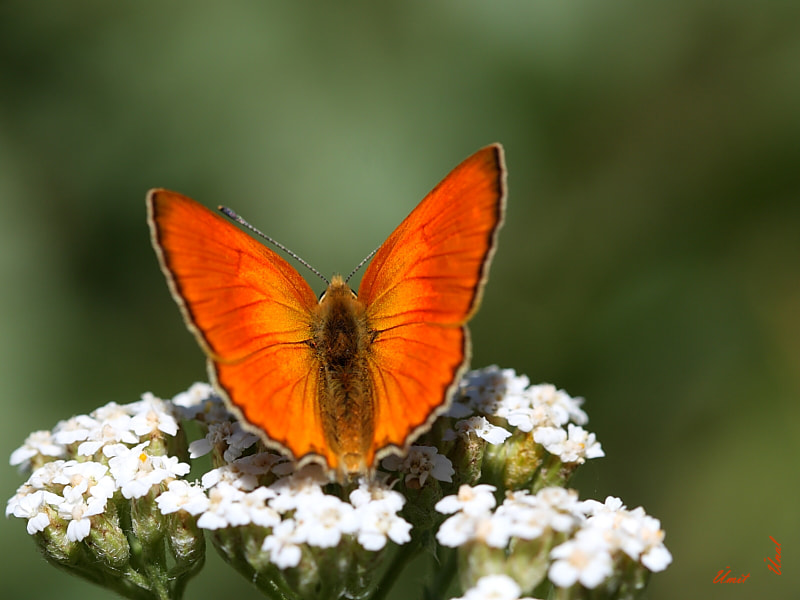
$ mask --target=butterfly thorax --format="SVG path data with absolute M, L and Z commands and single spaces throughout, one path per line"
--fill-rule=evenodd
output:
M 312 323 L 312 345 L 319 365 L 317 413 L 327 442 L 338 462 L 334 467 L 340 479 L 367 472 L 372 465 L 374 456 L 370 454 L 374 436 L 375 409 L 368 363 L 373 334 L 369 328 L 364 306 L 340 276 L 335 276 L 316 309 Z

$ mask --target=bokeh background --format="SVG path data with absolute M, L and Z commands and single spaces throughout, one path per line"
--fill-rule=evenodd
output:
M 208 205 L 227 204 L 328 274 L 349 270 L 382 241 L 433 185 L 464 157 L 492 141 L 506 145 L 510 192 L 508 214 L 481 311 L 473 323 L 474 367 L 497 363 L 580 395 L 607 456 L 582 467 L 574 483 L 585 499 L 615 495 L 661 519 L 675 563 L 651 582 L 647 598 L 790 598 L 800 586 L 800 522 L 797 512 L 800 400 L 800 3 L 686 0 L 668 3 L 608 2 L 451 2 L 330 3 L 193 2 L 143 3 L 5 1 L 0 6 L 0 377 L 3 389 L 0 455 L 7 457 L 30 432 L 111 401 L 130 402 L 146 389 L 167 398 L 205 376 L 203 358 L 179 316 L 152 253 L 145 221 L 144 192 L 157 185 L 179 190 Z M 108 593 L 53 569 L 39 557 L 20 519 L 0 520 L 1 574 L 4 598 L 106 599 Z M 188 598 L 257 597 L 257 592 L 211 553 L 205 571 L 189 586 Z M 762 558 L 774 553 L 770 535 L 783 544 L 783 575 L 768 572 Z M 752 573 L 745 585 L 712 584 L 717 571 L 729 566 L 734 574 Z M 22 479 L 9 466 L 0 470 L 0 492 L 8 499 Z M 411 571 L 398 598 L 418 596 L 419 575 Z

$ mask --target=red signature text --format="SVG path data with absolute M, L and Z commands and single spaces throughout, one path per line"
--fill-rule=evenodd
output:
M 775 557 L 765 557 L 763 562 L 767 562 L 767 566 L 770 570 L 779 575 L 781 574 L 781 544 L 776 541 L 772 536 L 769 536 L 771 540 L 775 545 Z
M 750 575 L 750 573 L 743 575 L 739 577 L 728 577 L 731 571 L 730 567 L 726 565 L 725 569 L 721 569 L 717 574 L 712 583 L 743 583 Z

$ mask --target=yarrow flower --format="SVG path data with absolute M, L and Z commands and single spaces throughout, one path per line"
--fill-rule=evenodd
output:
M 25 494 L 19 493 L 9 501 L 6 511 L 6 516 L 12 515 L 16 517 L 28 519 L 27 532 L 31 535 L 42 531 L 51 524 L 49 513 L 53 509 L 57 510 L 59 505 L 64 502 L 64 498 L 54 493 L 39 489 Z
M 392 502 L 379 500 L 363 504 L 356 508 L 357 522 L 357 540 L 364 549 L 371 551 L 377 551 L 383 549 L 389 540 L 399 545 L 404 544 L 410 541 L 411 524 L 397 514 L 405 500 L 398 494 L 402 501 L 397 508 Z
M 598 587 L 613 571 L 613 561 L 607 545 L 603 541 L 600 531 L 593 529 L 586 529 L 578 532 L 574 538 L 554 548 L 550 555 L 554 560 L 548 571 L 549 578 L 557 587 L 568 588 L 578 582 L 589 590 Z
M 206 495 L 203 487 L 180 479 L 177 479 L 170 482 L 167 487 L 167 491 L 162 492 L 156 499 L 157 504 L 161 513 L 165 515 L 177 512 L 182 510 L 191 515 L 198 515 L 203 513 L 208 510 L 210 502 L 208 496 Z
M 189 447 L 191 458 L 197 458 L 206 454 L 216 448 L 221 449 L 221 453 L 225 461 L 232 461 L 241 456 L 246 449 L 254 445 L 259 440 L 255 435 L 243 429 L 238 421 L 224 420 L 210 423 L 207 435 L 203 439 L 192 442 Z
M 594 434 L 583 429 L 588 420 L 581 400 L 547 384 L 535 385 L 512 370 L 493 367 L 465 374 L 447 413 L 406 452 L 387 456 L 370 476 L 345 486 L 333 483 L 320 464 L 298 465 L 265 446 L 231 414 L 209 384 L 198 383 L 168 401 L 147 393 L 131 404 L 109 403 L 89 413 L 59 422 L 52 431 L 33 432 L 11 456 L 11 464 L 30 476 L 7 503 L 6 515 L 24 519 L 48 559 L 132 599 L 149 589 L 155 597 L 179 598 L 187 580 L 202 566 L 207 532 L 219 552 L 269 596 L 277 588 L 288 598 L 316 598 L 321 588 L 331 597 L 356 596 L 367 598 L 388 581 L 406 558 L 427 548 L 429 539 L 456 551 L 441 557 L 458 563 L 442 572 L 457 571 L 464 599 L 527 600 L 537 586 L 596 588 L 618 579 L 636 581 L 641 573 L 663 570 L 671 561 L 659 522 L 639 508 L 629 512 L 618 499 L 580 502 L 576 492 L 563 488 L 576 466 L 604 454 Z M 191 467 L 185 460 L 210 456 L 211 468 L 189 479 Z M 199 423 L 200 439 L 187 440 L 185 421 Z
M 171 406 L 151 393 L 145 393 L 140 402 L 135 404 L 135 411 L 131 418 L 130 423 L 131 429 L 139 438 L 160 432 L 169 436 L 176 436 L 178 429 L 178 424 Z
M 396 455 L 391 455 L 382 461 L 383 468 L 389 471 L 401 471 L 405 473 L 405 485 L 416 488 L 422 488 L 429 478 L 448 483 L 452 482 L 454 471 L 451 461 L 445 456 L 438 453 L 438 449 L 431 446 L 411 446 L 407 455 L 403 457 Z
M 458 494 L 454 496 L 448 496 L 439 501 L 435 506 L 436 511 L 446 514 L 449 514 L 461 511 L 469 515 L 479 515 L 487 512 L 496 506 L 496 500 L 494 494 L 496 487 L 486 484 L 477 485 L 473 487 L 465 484 L 460 486 Z
M 271 561 L 280 569 L 286 569 L 290 567 L 297 567 L 300 561 L 302 554 L 302 550 L 300 544 L 303 542 L 297 534 L 295 521 L 290 518 L 282 521 L 273 528 L 272 533 L 265 538 L 261 548 L 264 552 L 268 552 Z
M 537 600 L 530 597 L 520 597 L 521 589 L 515 580 L 507 575 L 501 574 L 496 575 L 487 575 L 481 578 L 476 582 L 475 586 L 471 588 L 462 596 L 452 600 Z
M 42 430 L 31 433 L 26 439 L 25 443 L 11 454 L 10 463 L 13 466 L 18 466 L 22 472 L 29 471 L 32 469 L 32 459 L 39 457 L 44 460 L 51 460 L 55 458 L 64 458 L 66 455 L 66 449 L 64 445 L 56 442 L 51 431 Z
M 151 443 L 147 441 L 132 448 L 119 444 L 104 447 L 104 454 L 109 458 L 108 464 L 123 497 L 129 499 L 142 497 L 149 492 L 151 488 L 165 481 L 171 480 L 188 473 L 190 469 L 188 464 L 179 462 L 178 457 L 153 456 L 144 450 Z
M 562 428 L 546 427 L 538 428 L 534 434 L 534 441 L 542 445 L 551 454 L 559 456 L 562 462 L 569 463 L 583 463 L 588 458 L 597 458 L 605 455 L 600 445 L 596 440 L 595 435 L 586 431 L 581 427 L 570 423 L 566 432 Z
M 512 435 L 511 432 L 502 427 L 494 425 L 483 416 L 475 416 L 456 422 L 454 429 L 456 434 L 467 437 L 473 435 L 495 445 L 502 444 L 506 439 Z

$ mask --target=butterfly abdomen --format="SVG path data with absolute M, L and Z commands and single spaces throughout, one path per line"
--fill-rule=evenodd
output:
M 319 364 L 317 409 L 326 441 L 340 463 L 335 466 L 340 476 L 365 473 L 372 465 L 369 451 L 373 442 L 375 417 L 373 393 L 368 367 L 369 346 L 372 341 L 366 318 L 365 308 L 342 278 L 336 276 L 321 300 L 313 319 L 312 328 L 313 347 Z

